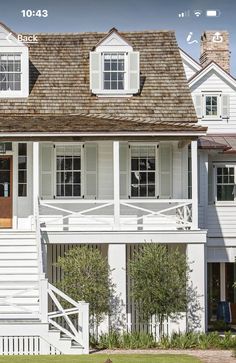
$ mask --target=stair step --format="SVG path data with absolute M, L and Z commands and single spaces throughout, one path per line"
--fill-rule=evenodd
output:
M 37 252 L 35 251 L 36 252 L 19 253 L 21 252 L 15 253 L 17 254 L 7 252 L 3 253 L 0 254 L 0 261 L 3 260 L 37 260 Z
M 37 282 L 31 281 L 0 281 L 0 291 L 3 290 L 20 290 L 33 289 L 37 289 L 39 288 L 39 284 Z
M 15 289 L 9 289 L 1 290 L 0 288 L 0 298 L 5 298 L 3 297 L 15 295 L 20 298 L 22 297 L 27 298 L 39 298 L 39 289 L 27 290 L 23 292 L 20 289 L 19 291 Z
M 22 245 L 16 246 L 0 245 L 0 253 L 12 253 L 16 254 L 21 253 L 33 253 L 37 251 L 37 248 L 35 243 L 34 245 L 26 246 Z
M 5 240 L 0 239 L 0 246 L 36 246 L 36 240 L 30 239 L 23 239 L 25 240 L 17 239 L 7 239 L 9 240 L 3 239 Z
M 4 274 L 13 275 L 32 274 L 36 274 L 38 273 L 38 269 L 37 265 L 36 267 L 29 266 L 31 267 L 22 267 L 16 266 L 18 267 L 0 267 L 0 275 Z
M 38 274 L 20 275 L 9 275 L 3 274 L 1 275 L 0 276 L 0 283 L 3 282 L 25 282 L 38 281 Z
M 1 260 L 0 263 L 0 268 L 5 267 L 12 267 L 16 268 L 21 267 L 36 267 L 38 266 L 38 262 L 35 258 L 35 260 L 25 260 L 21 259 L 23 260 Z

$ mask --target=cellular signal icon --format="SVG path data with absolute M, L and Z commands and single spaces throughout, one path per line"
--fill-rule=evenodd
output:
M 178 14 L 179 19 L 180 18 L 189 17 L 190 15 L 190 10 L 189 10 L 182 12 Z

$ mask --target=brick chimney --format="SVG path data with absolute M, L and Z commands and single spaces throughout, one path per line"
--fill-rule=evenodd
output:
M 229 38 L 229 33 L 226 31 L 205 31 L 201 37 L 201 47 L 200 64 L 204 67 L 208 65 L 212 61 L 214 61 L 225 70 L 230 73 L 230 61 Z

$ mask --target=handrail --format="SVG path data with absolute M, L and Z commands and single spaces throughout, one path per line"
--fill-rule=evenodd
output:
M 47 291 L 48 295 L 51 298 L 53 305 L 58 309 L 55 311 L 48 312 L 48 322 L 63 333 L 65 334 L 73 340 L 80 344 L 83 348 L 84 353 L 89 353 L 89 304 L 83 301 L 77 302 L 73 299 L 51 284 L 49 282 Z M 75 326 L 69 316 L 73 314 L 73 315 L 78 314 L 78 330 Z M 60 299 L 61 298 L 66 301 L 74 307 L 71 308 L 64 308 Z M 63 324 L 58 321 L 58 318 L 64 318 L 67 328 Z
M 44 271 L 43 270 L 43 259 L 42 255 L 43 255 L 41 237 L 40 225 L 39 214 L 39 200 L 38 198 L 38 203 L 35 212 L 35 227 L 36 237 L 38 256 L 38 261 L 39 275 L 43 275 Z

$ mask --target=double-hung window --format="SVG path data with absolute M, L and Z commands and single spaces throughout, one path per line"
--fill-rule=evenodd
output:
M 81 145 L 76 146 L 56 146 L 56 197 L 81 197 L 81 169 L 82 171 L 81 164 Z
M 218 97 L 216 96 L 207 95 L 206 97 L 205 95 L 205 112 L 206 116 L 213 116 L 213 117 L 218 115 L 218 106 L 219 108 L 218 101 Z
M 131 145 L 130 147 L 131 153 L 130 151 L 131 159 L 131 197 L 137 198 L 142 197 L 154 197 L 157 195 L 156 176 L 156 145 L 138 146 L 140 145 Z
M 235 180 L 236 182 L 235 166 L 230 166 L 224 165 L 225 166 L 220 165 L 222 166 L 217 166 L 215 167 L 216 171 L 216 201 L 221 202 L 231 202 L 236 201 L 236 192 L 235 185 L 236 187 Z
M 103 86 L 104 90 L 124 90 L 125 88 L 125 54 L 123 53 L 104 53 L 103 56 Z
M 15 53 L 1 53 L 0 56 L 0 92 L 3 91 L 20 91 L 21 89 L 21 54 Z

